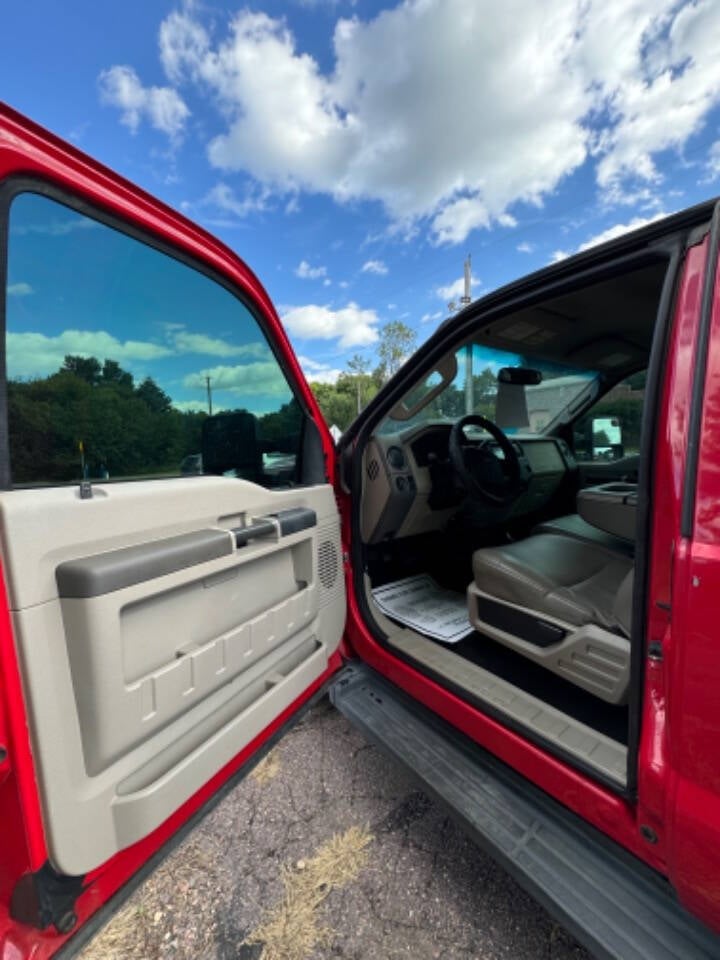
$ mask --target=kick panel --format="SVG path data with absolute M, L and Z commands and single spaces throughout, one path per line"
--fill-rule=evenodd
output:
M 81 500 L 75 487 L 0 493 L 0 531 L 52 864 L 63 874 L 84 874 L 154 829 L 240 751 L 323 673 L 342 636 L 345 614 L 338 513 L 331 486 L 271 492 L 239 479 L 211 477 L 104 485 L 92 500 Z

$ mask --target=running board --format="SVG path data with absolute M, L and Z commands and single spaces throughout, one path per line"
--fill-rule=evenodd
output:
M 720 956 L 720 940 L 679 905 L 666 881 L 456 730 L 363 664 L 354 663 L 344 669 L 330 688 L 331 701 L 366 737 L 417 777 L 424 791 L 447 807 L 463 828 L 583 944 L 599 958 L 611 960 L 711 960 Z

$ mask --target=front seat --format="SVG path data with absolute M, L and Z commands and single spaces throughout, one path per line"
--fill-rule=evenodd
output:
M 477 550 L 473 556 L 474 581 L 468 588 L 469 619 L 477 630 L 608 702 L 623 703 L 627 700 L 630 665 L 630 630 L 634 560 L 626 554 L 600 544 L 551 533 L 541 533 L 511 544 Z

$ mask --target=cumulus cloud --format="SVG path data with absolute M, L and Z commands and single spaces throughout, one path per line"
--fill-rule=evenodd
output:
M 706 166 L 708 180 L 712 181 L 720 177 L 720 140 L 717 140 L 711 147 L 708 154 L 708 158 Z
M 134 134 L 138 129 L 142 120 L 147 120 L 151 126 L 175 140 L 180 138 L 190 112 L 183 99 L 174 88 L 154 86 L 144 87 L 133 67 L 122 65 L 117 65 L 101 72 L 98 79 L 101 98 L 104 103 L 118 108 L 121 112 L 121 120 Z
M 32 286 L 26 282 L 18 282 L 7 285 L 7 296 L 22 297 L 30 295 L 33 293 Z
M 445 301 L 457 300 L 464 295 L 465 286 L 464 277 L 461 277 L 451 283 L 444 285 L 438 286 L 435 291 L 437 296 L 441 299 Z M 480 285 L 480 281 L 473 276 L 471 279 L 471 289 Z
M 444 318 L 444 314 L 443 311 L 438 311 L 431 313 L 425 313 L 421 318 L 421 323 L 436 322 Z
M 573 252 L 581 252 L 624 235 L 665 217 L 667 213 L 661 212 L 648 217 L 636 217 L 626 223 L 614 224 L 580 244 Z M 563 250 L 555 250 L 551 256 L 551 262 L 558 262 L 570 256 L 571 252 Z
M 314 382 L 334 384 L 343 372 L 340 368 L 334 368 L 330 365 L 304 356 L 298 356 L 298 360 L 305 376 L 309 381 Z
M 435 243 L 459 243 L 474 229 L 515 224 L 510 207 L 519 201 L 538 204 L 587 159 L 594 163 L 599 186 L 609 200 L 641 196 L 659 177 L 655 157 L 661 151 L 681 148 L 702 126 L 710 109 L 720 101 L 720 60 L 716 55 L 720 9 L 714 0 L 679 3 L 675 0 L 550 0 L 542 5 L 510 0 L 500 8 L 489 0 L 408 0 L 369 19 L 339 19 L 333 37 L 334 61 L 327 69 L 300 47 L 285 21 L 243 9 L 224 32 L 213 36 L 193 10 L 170 13 L 160 28 L 161 60 L 171 82 L 196 84 L 215 97 L 225 128 L 207 146 L 212 165 L 228 171 L 242 170 L 273 190 L 325 192 L 340 201 L 372 198 L 384 204 L 394 224 L 409 226 L 426 217 Z M 133 123 L 139 109 L 131 106 L 127 121 Z
M 77 355 L 85 357 L 110 358 L 119 362 L 156 360 L 171 355 L 173 350 L 165 346 L 149 342 L 128 340 L 122 341 L 104 331 L 86 331 L 69 329 L 53 337 L 33 332 L 7 332 L 7 353 L 8 375 L 13 378 L 29 378 L 46 376 L 58 370 L 67 354 Z
M 379 318 L 375 310 L 361 308 L 353 301 L 342 308 L 336 309 L 326 305 L 307 305 L 287 308 L 282 315 L 282 321 L 292 336 L 302 339 L 337 340 L 341 349 L 371 345 L 378 339 L 377 326 Z
M 518 252 L 523 253 L 529 254 L 533 252 L 535 248 L 534 244 L 524 241 L 519 243 L 516 248 Z
M 226 391 L 244 396 L 279 396 L 289 393 L 288 384 L 278 364 L 273 360 L 270 361 L 258 361 L 232 366 L 222 365 L 205 369 L 186 375 L 183 380 L 183 386 L 189 389 L 206 389 L 206 378 L 210 377 L 213 391 Z
M 216 338 L 203 334 L 188 332 L 185 328 L 171 331 L 170 337 L 175 353 L 192 353 L 223 357 L 236 357 L 243 356 L 255 358 L 270 357 L 270 351 L 265 343 L 259 342 L 237 345 L 220 338 Z
M 386 275 L 389 273 L 389 269 L 385 263 L 382 260 L 374 259 L 365 262 L 361 268 L 361 272 L 366 273 L 370 273 L 378 275 Z
M 548 0 L 544 4 L 510 0 L 500 8 L 491 0 L 406 0 L 371 17 L 340 18 L 334 28 L 331 59 L 326 65 L 302 48 L 286 20 L 244 8 L 223 24 L 204 15 L 200 6 L 185 4 L 163 19 L 158 36 L 161 62 L 171 86 L 144 87 L 132 67 L 114 66 L 100 76 L 102 96 L 121 109 L 123 122 L 135 131 L 144 118 L 175 138 L 181 134 L 190 112 L 177 89 L 191 86 L 215 103 L 222 126 L 206 145 L 211 165 L 226 172 L 242 171 L 267 190 L 286 195 L 294 206 L 300 191 L 328 194 L 340 202 L 368 199 L 383 203 L 394 229 L 410 234 L 423 222 L 435 244 L 460 244 L 472 230 L 515 225 L 514 203 L 541 204 L 571 173 L 590 163 L 605 201 L 635 204 L 648 197 L 661 178 L 656 159 L 666 150 L 682 151 L 720 101 L 720 59 L 716 55 L 720 21 L 718 0 Z
M 242 219 L 254 212 L 265 210 L 268 198 L 268 191 L 261 188 L 257 189 L 248 188 L 243 196 L 238 197 L 234 190 L 227 183 L 219 182 L 211 189 L 200 202 L 200 206 L 209 206 Z
M 308 261 L 302 260 L 294 272 L 297 277 L 304 279 L 313 279 L 326 278 L 327 274 L 327 268 L 323 266 L 312 267 Z

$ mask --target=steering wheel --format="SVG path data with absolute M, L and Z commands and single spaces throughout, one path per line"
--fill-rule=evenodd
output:
M 452 427 L 449 439 L 449 456 L 456 473 L 469 496 L 473 498 L 487 501 L 496 506 L 507 506 L 516 500 L 526 486 L 517 451 L 501 428 L 492 421 L 481 415 L 470 414 L 459 419 Z M 482 429 L 490 434 L 502 451 L 504 459 L 499 459 L 487 439 L 469 440 L 465 435 L 465 429 L 470 426 Z

